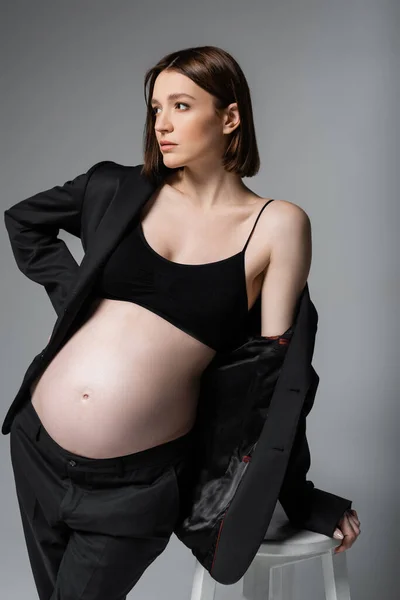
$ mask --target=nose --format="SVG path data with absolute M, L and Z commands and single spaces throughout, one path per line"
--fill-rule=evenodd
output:
M 171 122 L 166 113 L 162 113 L 164 114 L 157 116 L 157 118 L 155 126 L 155 130 L 161 133 L 162 132 L 168 131 L 169 132 L 173 130 L 173 127 Z

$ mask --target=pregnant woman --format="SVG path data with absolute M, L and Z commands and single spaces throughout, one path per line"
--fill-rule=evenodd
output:
M 11 458 L 26 544 L 40 600 L 124 600 L 146 569 L 166 547 L 178 517 L 181 494 L 189 478 L 200 377 L 218 350 L 227 348 L 241 330 L 256 299 L 262 296 L 262 336 L 278 336 L 289 328 L 300 292 L 306 283 L 311 263 L 311 235 L 308 215 L 298 206 L 286 201 L 260 197 L 244 185 L 241 178 L 255 175 L 260 168 L 248 87 L 240 67 L 229 54 L 212 46 L 176 52 L 162 59 L 145 77 L 150 83 L 143 171 L 146 176 L 165 176 L 98 273 L 91 294 L 92 302 L 80 315 L 69 338 L 30 387 L 30 398 L 13 420 L 11 430 Z M 84 194 L 90 177 L 102 177 L 106 186 L 112 171 L 104 160 L 87 174 L 15 204 L 6 213 L 6 222 L 17 263 L 23 272 L 51 292 L 57 279 L 58 228 L 62 228 L 79 236 Z M 353 532 L 359 521 L 352 515 Z

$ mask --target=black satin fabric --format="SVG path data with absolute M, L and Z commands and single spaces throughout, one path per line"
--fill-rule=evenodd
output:
M 184 543 L 196 551 L 196 555 L 210 569 L 222 519 L 245 473 L 268 415 L 268 407 L 285 358 L 288 346 L 294 329 L 290 328 L 276 340 L 258 335 L 251 336 L 240 346 L 228 353 L 218 355 L 203 374 L 196 422 L 194 430 L 196 447 L 191 494 L 182 503 L 179 523 L 175 530 L 177 537 Z

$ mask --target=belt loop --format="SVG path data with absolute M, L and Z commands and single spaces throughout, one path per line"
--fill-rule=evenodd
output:
M 36 435 L 35 437 L 36 441 L 39 441 L 41 430 L 42 424 L 40 423 L 37 429 Z

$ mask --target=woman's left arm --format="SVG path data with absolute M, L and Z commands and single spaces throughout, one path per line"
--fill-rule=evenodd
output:
M 310 219 L 305 211 L 297 205 L 284 201 L 277 201 L 268 214 L 269 219 L 265 221 L 266 236 L 270 245 L 270 260 L 261 291 L 262 317 L 261 335 L 266 336 L 278 335 L 285 331 L 292 325 L 299 296 L 307 281 L 311 265 L 312 253 L 312 240 Z M 311 462 L 310 454 L 306 435 L 306 417 L 311 409 L 315 390 L 306 399 L 300 419 L 280 494 L 279 499 L 289 519 L 294 525 L 336 537 L 337 532 L 342 533 L 344 537 L 341 545 L 336 548 L 335 552 L 346 550 L 353 544 L 360 531 L 359 527 L 360 523 L 356 511 L 351 509 L 351 501 L 316 488 L 312 482 L 306 478 Z

